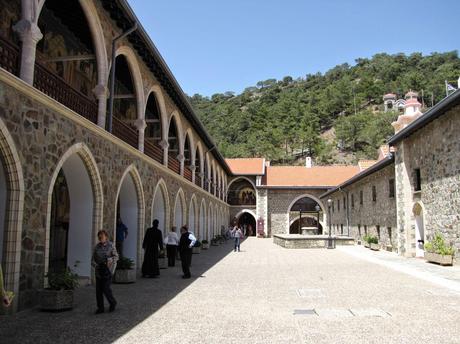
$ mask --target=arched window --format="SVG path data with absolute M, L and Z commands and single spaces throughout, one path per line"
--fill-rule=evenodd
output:
M 206 155 L 204 166 L 204 189 L 208 191 L 209 191 L 210 176 L 209 175 L 209 160 L 207 156 Z
M 245 205 L 256 206 L 256 192 L 252 184 L 248 180 L 244 179 L 238 179 L 233 182 L 230 186 L 228 190 L 228 203 L 231 205 Z
M 138 134 L 135 125 L 137 118 L 137 103 L 134 85 L 128 61 L 124 55 L 119 55 L 116 57 L 115 68 L 115 80 L 113 112 L 113 124 L 112 133 L 134 147 L 138 148 Z
M 47 0 L 44 4 L 38 21 L 38 25 L 43 35 L 43 39 L 38 42 L 37 49 L 34 86 L 91 121 L 96 122 L 97 118 L 97 102 L 93 92 L 97 82 L 97 66 L 92 37 L 87 20 L 78 0 L 67 0 L 64 7 L 61 0 Z
M 162 139 L 162 127 L 160 109 L 155 95 L 152 91 L 148 98 L 145 114 L 146 127 L 145 131 L 144 144 L 144 152 L 152 158 L 156 160 L 161 163 L 163 162 L 163 151 L 159 144 Z
M 200 188 L 202 185 L 201 178 L 200 176 L 202 163 L 202 159 L 200 149 L 199 151 L 198 146 L 195 151 L 195 163 L 194 161 L 195 169 L 195 184 L 199 186 Z
M 176 121 L 174 118 L 171 118 L 168 134 L 168 167 L 175 172 L 179 174 L 180 172 L 180 164 L 176 157 L 179 155 L 179 139 Z
M 184 146 L 184 177 L 190 181 L 192 181 L 192 172 L 190 168 L 191 162 L 191 148 L 189 135 L 187 133 Z

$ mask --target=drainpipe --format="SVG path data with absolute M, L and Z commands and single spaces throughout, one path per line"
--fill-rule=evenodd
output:
M 127 36 L 136 30 L 137 30 L 137 23 L 134 23 L 134 26 L 120 35 L 116 37 L 112 40 L 112 64 L 110 80 L 110 90 L 109 107 L 108 122 L 108 126 L 107 130 L 112 134 L 112 127 L 113 109 L 114 97 L 115 77 L 115 73 L 116 45 L 117 41 Z
M 349 195 L 348 191 L 343 190 L 340 186 L 339 189 L 339 191 L 343 193 L 346 197 L 346 217 L 347 233 L 348 238 L 350 235 L 350 221 L 349 204 Z

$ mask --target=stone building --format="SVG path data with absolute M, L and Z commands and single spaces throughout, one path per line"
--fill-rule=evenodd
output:
M 306 166 L 272 166 L 264 159 L 225 159 L 196 116 L 189 102 L 163 59 L 125 0 L 66 0 L 64 7 L 59 0 L 0 0 L 0 222 L 0 257 L 7 289 L 16 292 L 14 310 L 35 306 L 37 291 L 47 285 L 46 273 L 70 267 L 87 283 L 91 283 L 92 275 L 90 260 L 98 229 L 107 229 L 113 236 L 118 216 L 128 226 L 129 234 L 124 246 L 124 255 L 134 260 L 136 268 L 140 268 L 144 230 L 154 219 L 158 219 L 162 230 L 185 224 L 201 239 L 210 239 L 230 224 L 237 223 L 245 228 L 248 235 L 303 234 L 325 234 L 328 226 L 328 198 L 334 199 L 331 217 L 335 233 L 359 237 L 366 230 L 380 232 L 381 240 L 402 255 L 419 255 L 419 244 L 438 230 L 444 233 L 449 241 L 459 246 L 459 110 L 460 90 L 454 93 L 422 116 L 417 111 L 417 104 L 412 100 L 404 105 L 415 110 L 395 123 L 399 131 L 390 141 L 396 152 L 388 157 L 384 151 L 379 162 L 364 161 L 358 166 L 313 166 L 309 159 Z M 363 204 L 352 206 L 358 191 L 363 189 Z M 392 178 L 396 188 L 395 198 L 390 196 Z
M 164 61 L 125 1 L 68 0 L 64 5 L 56 0 L 37 1 L 1 0 L 0 55 L 0 203 L 0 253 L 7 289 L 16 292 L 15 309 L 23 309 L 35 305 L 37 290 L 46 286 L 45 273 L 69 267 L 75 270 L 84 281 L 91 282 L 90 257 L 98 229 L 106 229 L 113 235 L 117 216 L 128 226 L 129 234 L 124 246 L 124 255 L 134 260 L 138 269 L 141 263 L 141 245 L 145 229 L 154 218 L 159 219 L 162 230 L 187 224 L 200 239 L 209 239 L 227 225 L 229 216 L 226 194 L 230 169 L 196 116 L 182 91 Z M 115 66 L 113 96 L 113 118 L 108 117 L 111 66 Z M 111 61 L 112 40 L 133 27 L 134 31 L 115 42 L 115 60 Z

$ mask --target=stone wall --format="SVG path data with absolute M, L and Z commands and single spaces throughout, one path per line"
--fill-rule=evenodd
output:
M 395 197 L 389 197 L 389 180 L 395 178 L 395 168 L 393 163 L 376 172 L 344 188 L 343 191 L 337 191 L 327 196 L 322 198 L 323 203 L 327 204 L 328 199 L 332 199 L 331 215 L 332 233 L 339 235 L 350 235 L 356 239 L 360 239 L 366 234 L 374 235 L 379 237 L 379 241 L 382 247 L 390 246 L 396 251 L 397 243 L 396 216 L 396 201 Z M 372 198 L 372 187 L 375 186 L 376 194 L 376 202 Z M 350 233 L 348 233 L 347 224 L 347 210 L 349 214 Z M 363 205 L 360 204 L 360 192 L 363 191 Z M 352 194 L 354 199 L 354 207 L 352 204 Z M 340 204 L 340 210 L 338 207 L 338 201 Z M 344 208 L 344 202 L 347 204 Z
M 101 218 L 95 220 L 93 231 L 104 228 L 113 233 L 115 220 L 117 191 L 124 173 L 129 166 L 138 172 L 145 202 L 139 206 L 146 210 L 143 223 L 147 226 L 151 221 L 154 190 L 161 178 L 166 183 L 169 200 L 169 224 L 173 223 L 175 199 L 180 189 L 185 195 L 186 217 L 188 220 L 188 208 L 193 194 L 197 199 L 197 204 L 201 204 L 202 200 L 228 215 L 228 207 L 225 203 L 149 158 L 140 152 L 69 110 L 40 92 L 16 79 L 4 71 L 0 71 L 0 116 L 13 140 L 22 167 L 25 192 L 21 241 L 19 292 L 18 300 L 20 309 L 32 306 L 36 299 L 36 291 L 44 286 L 45 261 L 47 256 L 46 248 L 49 229 L 46 224 L 49 219 L 50 200 L 49 193 L 52 188 L 52 177 L 65 154 L 74 147 L 85 147 L 87 158 L 83 159 L 91 176 L 95 170 L 100 175 L 101 193 L 99 198 L 95 196 L 95 208 L 100 207 Z M 95 162 L 95 166 L 91 166 L 91 160 Z
M 440 117 L 411 135 L 396 146 L 397 200 L 398 229 L 401 251 L 408 256 L 415 255 L 415 222 L 414 209 L 417 204 L 421 207 L 424 226 L 424 240 L 430 240 L 436 231 L 442 233 L 448 244 L 454 245 L 460 250 L 460 152 L 460 106 L 456 106 Z M 420 169 L 421 181 L 421 191 L 414 191 L 414 169 Z

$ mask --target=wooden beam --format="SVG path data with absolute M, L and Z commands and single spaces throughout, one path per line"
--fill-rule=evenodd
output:
M 48 62 L 59 62 L 76 61 L 93 60 L 97 59 L 96 58 L 94 54 L 88 54 L 86 55 L 76 55 L 57 57 L 53 58 L 49 58 L 44 61 Z

